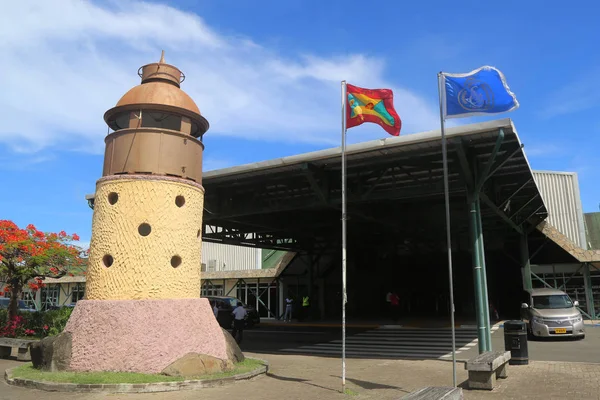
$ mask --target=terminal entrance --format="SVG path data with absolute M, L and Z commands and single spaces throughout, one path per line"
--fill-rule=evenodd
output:
M 385 295 L 391 289 L 403 297 L 403 309 L 411 318 L 424 317 L 446 318 L 448 314 L 448 277 L 445 247 L 444 186 L 440 132 L 426 132 L 348 146 L 346 154 L 347 166 L 348 272 L 348 317 L 373 319 L 386 317 Z M 300 255 L 282 274 L 283 290 L 289 292 L 296 287 L 296 305 L 306 293 L 311 297 L 311 315 L 326 318 L 337 317 L 341 311 L 341 214 L 340 149 L 330 149 L 301 155 L 208 172 L 202 178 L 206 192 L 202 238 L 207 241 L 289 251 Z M 510 120 L 499 120 L 448 129 L 448 179 L 452 226 L 456 312 L 467 320 L 477 318 L 481 335 L 489 335 L 487 298 L 495 305 L 503 317 L 518 315 L 522 283 L 519 251 L 506 245 L 516 241 L 548 216 L 519 139 Z M 474 269 L 472 265 L 481 265 L 486 259 L 487 285 L 480 268 Z M 481 336 L 479 350 L 488 349 L 490 338 Z
M 447 256 L 445 252 L 430 249 L 422 244 L 413 245 L 404 243 L 394 244 L 392 238 L 388 241 L 375 246 L 369 243 L 348 245 L 347 288 L 347 318 L 364 321 L 374 320 L 394 322 L 394 312 L 386 298 L 388 291 L 399 295 L 399 320 L 434 320 L 439 319 L 450 322 L 450 301 Z M 314 318 L 328 320 L 341 318 L 341 256 L 334 250 L 314 264 L 312 274 L 308 273 L 309 256 L 298 256 L 282 275 L 282 281 L 292 297 L 300 298 L 309 293 L 309 275 L 313 276 L 311 294 Z M 518 250 L 509 246 L 489 250 L 486 254 L 486 265 L 490 307 L 498 312 L 500 318 L 518 318 L 522 288 L 521 267 L 510 255 Z M 454 298 L 457 321 L 474 323 L 476 317 L 475 312 L 472 256 L 468 250 L 458 248 L 453 251 L 453 274 Z M 439 247 L 445 247 L 441 241 Z

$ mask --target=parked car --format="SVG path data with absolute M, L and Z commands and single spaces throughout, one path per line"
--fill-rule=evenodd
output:
M 251 328 L 260 323 L 260 318 L 256 309 L 245 304 L 235 297 L 219 296 L 202 296 L 208 299 L 212 308 L 216 302 L 219 309 L 217 320 L 222 328 L 231 329 L 233 325 L 233 316 L 231 313 L 238 303 L 242 303 L 247 312 L 246 319 L 245 318 L 247 328 Z
M 34 312 L 37 310 L 29 308 L 26 303 L 22 300 L 18 300 L 18 305 L 19 311 L 26 312 Z M 0 298 L 0 309 L 8 309 L 10 300 L 9 298 Z
M 527 323 L 528 332 L 531 337 L 553 337 L 560 336 L 577 337 L 583 339 L 585 335 L 583 319 L 581 312 L 577 308 L 579 305 L 578 301 L 573 302 L 565 292 L 554 289 L 534 289 L 530 292 L 525 292 L 525 301 L 521 306 L 521 317 L 523 321 Z

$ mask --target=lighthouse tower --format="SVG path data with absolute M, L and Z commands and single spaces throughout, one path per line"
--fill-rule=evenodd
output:
M 188 372 L 200 374 L 204 372 L 203 360 L 210 359 L 212 365 L 221 365 L 223 370 L 231 368 L 233 363 L 244 358 L 230 334 L 220 328 L 207 299 L 200 298 L 202 226 L 204 191 L 202 184 L 202 138 L 209 125 L 192 99 L 179 87 L 185 77 L 177 67 L 165 63 L 163 51 L 160 61 L 143 66 L 137 71 L 142 83 L 129 90 L 103 117 L 113 131 L 105 139 L 106 146 L 102 178 L 97 181 L 85 299 L 78 302 L 63 333 L 40 346 L 51 349 L 40 353 L 53 359 L 42 361 L 43 369 L 83 371 L 122 371 L 152 373 L 178 370 L 178 362 L 184 362 Z M 195 361 L 199 369 L 189 368 Z
M 128 91 L 103 117 L 113 132 L 106 137 L 103 177 L 97 182 L 85 299 L 92 300 L 130 300 L 198 298 L 200 294 L 201 239 L 204 190 L 201 185 L 203 144 L 201 140 L 209 125 L 194 102 L 179 86 L 185 77 L 177 67 L 164 63 L 164 51 L 159 62 L 146 65 L 138 70 L 142 83 Z

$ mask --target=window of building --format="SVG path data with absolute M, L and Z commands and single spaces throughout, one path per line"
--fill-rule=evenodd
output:
M 201 296 L 223 296 L 224 292 L 223 287 L 222 285 L 203 285 L 201 292 Z
M 84 298 L 85 290 L 85 285 L 81 283 L 76 283 L 72 290 L 71 300 L 71 304 L 73 304 L 77 303 L 77 301 L 81 300 Z
M 42 310 L 47 310 L 52 309 L 58 307 L 59 303 L 59 296 L 60 290 L 58 285 L 52 284 L 54 285 L 49 285 L 41 289 L 41 302 Z
M 27 291 L 23 291 L 21 294 L 21 298 L 22 300 L 25 304 L 27 308 L 33 310 L 33 309 L 37 309 L 35 301 L 35 292 Z
M 167 113 L 156 111 L 143 111 L 142 116 L 142 127 L 147 127 L 167 129 L 171 130 L 180 131 L 182 118 L 179 116 Z

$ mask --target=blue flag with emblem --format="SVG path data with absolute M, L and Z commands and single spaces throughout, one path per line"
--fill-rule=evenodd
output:
M 485 66 L 470 72 L 462 74 L 440 73 L 443 79 L 442 86 L 442 99 L 443 115 L 445 119 L 450 118 L 470 117 L 477 115 L 485 115 L 512 111 L 518 108 L 519 104 L 514 94 L 510 91 L 505 78 L 501 71 L 493 67 Z

